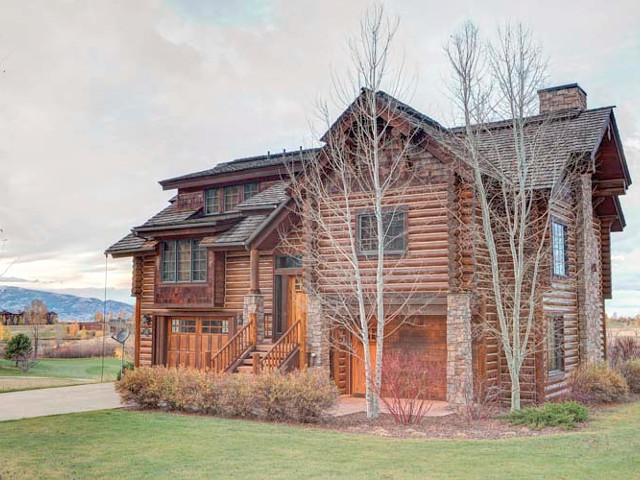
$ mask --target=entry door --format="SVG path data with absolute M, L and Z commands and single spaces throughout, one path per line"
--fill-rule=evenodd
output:
M 292 325 L 299 320 L 306 320 L 307 302 L 307 296 L 304 291 L 302 276 L 298 275 L 281 275 L 279 274 L 275 276 L 275 299 L 273 322 L 274 322 L 273 331 L 274 340 L 276 340 Z

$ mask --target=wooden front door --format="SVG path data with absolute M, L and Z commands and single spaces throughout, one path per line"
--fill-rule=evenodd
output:
M 307 297 L 303 287 L 303 280 L 301 275 L 277 274 L 275 277 L 275 295 L 273 323 L 273 336 L 275 341 L 297 321 L 302 319 L 305 324 L 307 308 Z
M 207 367 L 211 358 L 228 340 L 229 319 L 211 318 L 171 318 L 169 324 L 168 360 L 167 364 L 171 367 L 186 367 L 203 369 Z

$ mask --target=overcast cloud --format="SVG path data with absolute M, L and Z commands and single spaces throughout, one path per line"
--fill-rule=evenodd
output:
M 130 0 L 54 1 L 0 0 L 0 58 L 4 72 L 0 77 L 0 220 L 7 241 L 0 269 L 13 262 L 4 282 L 18 286 L 99 296 L 104 283 L 104 249 L 163 207 L 172 192 L 163 192 L 156 181 L 238 157 L 314 145 L 309 126 L 313 122 L 316 100 L 328 96 L 332 71 L 341 72 L 349 62 L 345 42 L 347 33 L 356 29 L 365 1 L 301 1 Z M 452 114 L 445 95 L 446 66 L 441 46 L 463 19 L 471 18 L 488 31 L 504 20 L 525 22 L 533 29 L 550 58 L 549 85 L 578 81 L 587 92 L 590 107 L 618 104 L 616 112 L 634 184 L 622 202 L 628 223 L 625 233 L 613 235 L 614 298 L 606 307 L 619 313 L 640 313 L 640 7 L 637 1 L 513 2 L 440 2 L 403 0 L 385 2 L 388 12 L 400 16 L 399 42 L 405 51 L 407 68 L 416 78 L 415 94 L 405 100 L 421 111 L 447 124 Z M 109 260 L 109 298 L 129 301 L 130 260 Z

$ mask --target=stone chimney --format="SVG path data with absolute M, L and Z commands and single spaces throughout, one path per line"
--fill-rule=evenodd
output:
M 539 102 L 539 113 L 543 114 L 546 113 L 559 111 L 567 109 L 576 109 L 587 110 L 587 93 L 576 83 L 572 83 L 538 90 Z

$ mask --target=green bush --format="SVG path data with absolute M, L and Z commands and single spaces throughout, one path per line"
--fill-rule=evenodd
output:
M 586 421 L 588 418 L 588 409 L 584 406 L 576 402 L 571 401 L 560 403 L 547 403 L 539 407 L 525 409 L 512 412 L 508 417 L 509 421 L 514 425 L 521 425 L 536 429 L 540 429 L 546 427 L 561 427 L 565 429 L 571 429 L 575 428 L 577 423 Z
M 33 350 L 31 339 L 27 335 L 20 333 L 12 337 L 7 344 L 4 351 L 4 358 L 10 360 L 14 360 L 17 367 L 20 361 L 27 359 L 32 354 Z
M 573 375 L 570 382 L 571 392 L 571 398 L 581 403 L 589 405 L 592 404 L 617 402 L 624 400 L 628 393 L 629 389 L 625 378 L 619 373 L 612 369 L 605 363 L 594 363 L 581 366 Z
M 626 381 L 631 392 L 636 394 L 640 393 L 640 361 L 639 357 L 634 359 L 628 360 L 621 364 L 619 368 L 619 371 Z
M 338 393 L 333 383 L 325 375 L 311 370 L 283 375 L 278 373 L 254 375 L 221 375 L 190 369 L 178 369 L 162 367 L 139 368 L 126 374 L 115 386 L 124 403 L 131 402 L 143 409 L 163 409 L 171 411 L 186 411 L 232 417 L 257 418 L 269 420 L 311 422 L 320 418 L 336 401 Z

